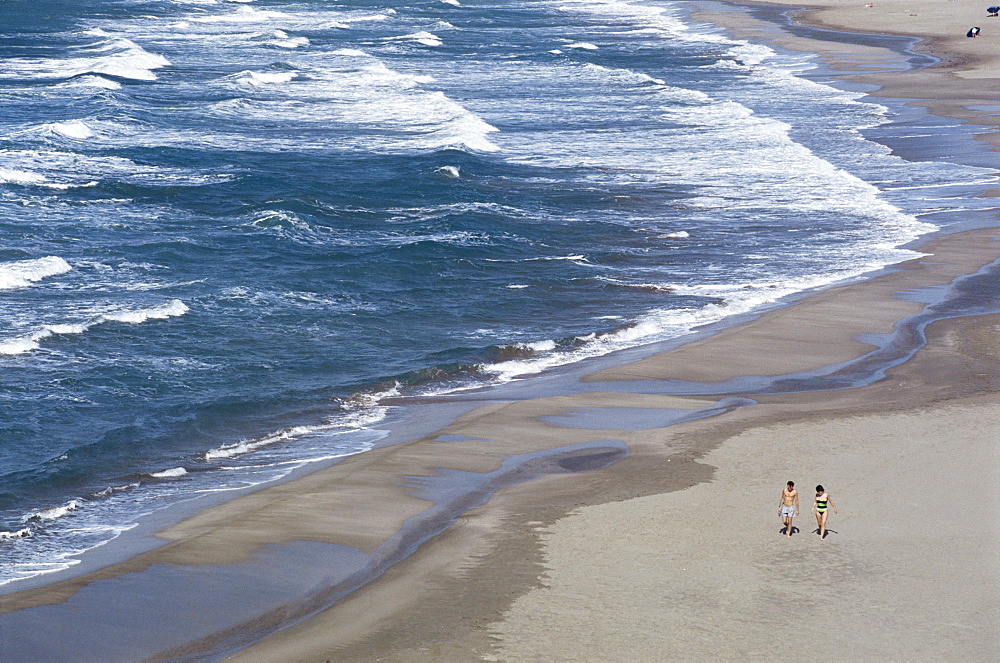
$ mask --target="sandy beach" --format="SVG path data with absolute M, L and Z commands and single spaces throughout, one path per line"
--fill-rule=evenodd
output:
M 993 660 L 1000 649 L 1000 530 L 989 514 L 1000 493 L 1000 346 L 1000 299 L 989 267 L 1000 255 L 1000 215 L 993 209 L 968 220 L 968 230 L 935 238 L 918 249 L 925 255 L 859 283 L 832 288 L 674 349 L 581 368 L 569 394 L 515 398 L 486 393 L 451 399 L 453 424 L 416 433 L 303 477 L 212 507 L 157 532 L 159 546 L 97 570 L 0 598 L 0 659 L 22 661 L 7 635 L 20 626 L 74 619 L 111 595 L 125 615 L 134 610 L 152 642 L 165 630 L 154 620 L 187 609 L 192 623 L 225 609 L 190 598 L 187 586 L 226 588 L 208 592 L 240 616 L 184 626 L 198 635 L 179 647 L 166 637 L 144 657 L 159 660 L 229 659 L 249 661 L 394 660 Z M 984 129 L 977 139 L 995 147 L 1000 139 L 999 18 L 986 18 L 985 5 L 925 0 L 771 4 L 761 11 L 795 6 L 794 21 L 827 30 L 918 37 L 918 51 L 941 60 L 931 68 L 887 72 L 881 63 L 900 59 L 884 48 L 780 29 L 757 13 L 715 3 L 701 5 L 695 19 L 723 26 L 734 36 L 820 55 L 828 66 L 880 96 L 897 98 Z M 794 480 L 802 496 L 793 538 L 780 534 L 778 498 L 786 480 Z M 810 507 L 815 483 L 826 485 L 840 512 L 829 517 L 830 536 L 820 541 Z M 95 661 L 117 657 L 108 639 L 134 637 L 124 625 L 79 634 Z M 912 294 L 949 289 L 971 315 L 933 307 Z M 18 636 L 53 661 L 73 655 L 41 633 Z M 167 587 L 160 612 L 137 607 L 148 586 Z M 261 577 L 256 597 L 226 592 Z M 274 579 L 263 580 L 261 568 L 282 569 Z M 964 37 L 973 24 L 983 26 L 979 39 Z
M 238 660 L 709 660 L 721 659 L 842 660 L 991 660 L 1000 642 L 995 626 L 1000 604 L 1000 563 L 993 553 L 1000 537 L 989 516 L 990 504 L 1000 496 L 1000 451 L 994 438 L 1000 412 L 994 392 L 1000 384 L 995 342 L 1000 315 L 943 320 L 928 326 L 928 344 L 912 359 L 890 371 L 884 380 L 867 387 L 755 397 L 759 404 L 718 417 L 640 432 L 600 431 L 627 439 L 632 455 L 582 482 L 557 476 L 511 488 L 461 518 L 461 526 L 407 560 L 393 574 L 310 621 L 284 631 L 234 656 Z M 755 325 L 781 335 L 832 320 L 830 307 L 794 307 L 764 318 Z M 801 510 L 792 539 L 784 537 L 776 509 L 783 485 L 790 478 L 802 489 Z M 830 534 L 821 542 L 810 509 L 814 484 L 825 484 L 840 510 L 829 518 Z M 727 337 L 721 334 L 678 351 L 680 368 L 693 369 Z M 816 345 L 807 356 L 820 363 L 845 347 Z M 567 399 L 566 403 L 595 405 L 592 396 Z M 605 393 L 598 404 L 608 408 L 617 401 Z M 783 317 L 805 310 L 794 322 Z M 653 358 L 667 363 L 670 353 Z
M 1000 649 L 1000 561 L 995 554 L 1000 530 L 992 524 L 988 505 L 1000 496 L 1000 449 L 996 441 L 998 407 L 995 315 L 932 324 L 926 347 L 876 385 L 846 392 L 826 392 L 819 403 L 805 399 L 770 425 L 752 425 L 735 433 L 699 460 L 713 467 L 712 481 L 682 491 L 583 508 L 541 530 L 546 570 L 540 587 L 519 598 L 491 628 L 499 660 L 993 660 Z M 976 123 L 996 124 L 996 117 L 977 117 L 968 106 L 995 103 L 1000 93 L 994 59 L 982 42 L 963 35 L 974 24 L 991 33 L 989 19 L 958 3 L 875 2 L 871 3 L 811 3 L 794 15 L 798 21 L 831 29 L 920 37 L 918 51 L 942 59 L 936 67 L 899 76 L 860 74 L 851 78 L 880 86 L 874 95 L 907 98 L 940 114 Z M 686 379 L 722 380 L 734 365 L 751 376 L 774 366 L 769 358 L 783 346 L 794 348 L 780 372 L 794 371 L 817 354 L 810 345 L 832 342 L 846 349 L 861 319 L 850 318 L 852 324 L 820 334 L 805 326 L 801 338 L 770 337 L 767 321 L 733 330 L 742 342 L 756 336 L 753 346 L 763 351 L 748 361 L 722 335 L 705 344 L 722 353 L 721 362 L 685 356 Z M 736 35 L 820 53 L 846 71 L 858 49 L 775 36 L 772 26 L 747 18 L 736 22 Z M 794 537 L 785 539 L 774 512 L 784 480 L 796 480 L 804 501 Z M 832 534 L 820 541 L 810 505 L 816 483 L 824 483 L 841 508 L 831 519 Z M 676 374 L 672 359 L 706 350 L 695 346 L 620 370 L 666 376 Z M 842 311 L 868 311 L 862 300 L 880 301 L 886 293 L 859 292 L 860 299 Z M 698 18 L 733 26 L 732 14 L 704 12 Z M 994 129 L 979 136 L 996 146 L 1000 136 Z M 969 508 L 956 514 L 956 501 Z M 883 310 L 891 320 L 900 311 Z M 805 305 L 829 306 L 814 299 Z
M 991 660 L 1000 648 L 1000 560 L 994 555 L 1000 532 L 991 522 L 988 506 L 1000 496 L 1000 451 L 995 438 L 1000 410 L 995 395 L 1000 379 L 995 340 L 1000 317 L 982 316 L 932 323 L 927 346 L 877 384 L 854 389 L 759 397 L 760 405 L 716 418 L 642 433 L 601 432 L 627 440 L 633 455 L 582 486 L 555 477 L 512 489 L 462 518 L 462 530 L 408 561 L 383 588 L 373 587 L 327 613 L 242 652 L 236 659 L 523 660 L 879 660 Z M 721 383 L 743 376 L 781 375 L 856 358 L 867 350 L 858 335 L 885 332 L 921 306 L 897 296 L 908 288 L 946 283 L 997 258 L 996 235 L 969 233 L 937 245 L 947 257 L 848 288 L 834 290 L 686 347 L 585 377 L 594 382 L 655 379 Z M 873 95 L 911 99 L 938 114 L 992 127 L 977 138 L 998 144 L 996 55 L 985 11 L 952 4 L 876 0 L 874 4 L 813 3 L 794 20 L 832 30 L 919 37 L 918 51 L 942 60 L 936 67 L 898 74 L 868 73 L 880 65 L 878 48 L 792 36 L 748 14 L 706 9 L 695 18 L 726 26 L 736 36 L 818 54 L 856 81 L 879 86 Z M 788 478 L 799 482 L 803 506 L 792 540 L 782 537 L 776 511 L 780 490 Z M 820 541 L 810 508 L 814 483 L 825 483 L 840 507 L 827 539 Z M 416 578 L 421 600 L 397 604 Z M 969 27 L 983 23 L 985 32 L 977 40 L 964 37 Z M 463 550 L 459 538 L 480 539 L 477 546 Z M 561 517 L 568 505 L 604 502 L 576 508 Z M 443 567 L 435 552 L 456 561 Z M 586 407 L 587 396 L 569 402 Z

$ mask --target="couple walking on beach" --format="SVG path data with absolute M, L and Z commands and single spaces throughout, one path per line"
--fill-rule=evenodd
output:
M 779 514 L 785 526 L 786 537 L 792 537 L 792 521 L 794 517 L 799 515 L 799 497 L 793 481 L 788 481 L 786 486 L 782 491 L 781 500 L 779 504 Z M 839 513 L 834 503 L 822 485 L 817 485 L 815 498 L 812 510 L 816 516 L 818 526 L 817 531 L 821 539 L 825 539 L 828 508 L 832 507 L 835 513 Z

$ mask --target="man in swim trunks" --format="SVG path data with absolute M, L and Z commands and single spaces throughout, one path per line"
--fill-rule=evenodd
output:
M 791 538 L 792 532 L 792 519 L 799 514 L 799 499 L 797 491 L 795 490 L 793 481 L 788 481 L 787 486 L 783 489 L 779 506 L 779 517 L 781 517 L 786 527 L 786 536 Z

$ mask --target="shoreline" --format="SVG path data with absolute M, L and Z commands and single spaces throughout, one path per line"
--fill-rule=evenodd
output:
M 875 87 L 866 93 L 871 98 L 890 98 L 928 109 L 933 115 L 956 119 L 967 125 L 984 127 L 975 140 L 987 143 L 994 152 L 1000 145 L 1000 132 L 988 130 L 1000 124 L 1000 102 L 988 81 L 995 83 L 996 52 L 987 45 L 1000 39 L 1000 24 L 991 28 L 983 7 L 967 7 L 950 0 L 946 3 L 909 2 L 905 0 L 887 0 L 857 1 L 849 5 L 830 2 L 797 2 L 793 0 L 718 0 L 714 3 L 745 9 L 751 17 L 755 9 L 770 9 L 786 15 L 791 25 L 843 34 L 895 37 L 912 41 L 911 51 L 938 61 L 928 67 L 910 70 L 899 76 L 864 72 L 837 74 L 838 78 Z M 755 18 L 735 18 L 736 13 L 704 9 L 693 12 L 693 18 L 720 26 L 734 37 L 769 42 L 783 48 L 818 54 L 829 64 L 848 72 L 859 49 L 842 46 L 835 41 L 824 41 L 788 33 L 775 34 L 774 23 Z M 975 25 L 987 25 L 986 32 L 978 39 L 965 38 L 966 30 Z M 990 107 L 978 111 L 975 106 Z
M 902 412 L 939 402 L 993 402 L 991 396 L 1000 386 L 999 367 L 983 338 L 996 330 L 998 315 L 986 315 L 933 322 L 919 361 L 910 360 L 895 368 L 880 385 L 846 390 L 847 398 L 824 400 L 828 394 L 788 396 L 789 404 L 769 403 L 774 410 L 750 420 L 735 421 L 682 424 L 671 428 L 670 441 L 681 439 L 672 457 L 671 477 L 650 477 L 649 467 L 623 469 L 621 462 L 603 472 L 623 471 L 621 479 L 647 487 L 624 491 L 618 481 L 606 479 L 580 491 L 553 485 L 557 479 L 518 488 L 491 500 L 492 512 L 481 509 L 465 515 L 465 529 L 493 529 L 494 541 L 463 541 L 452 532 L 435 542 L 439 554 L 416 555 L 401 565 L 396 576 L 353 596 L 315 620 L 272 637 L 234 656 L 238 661 L 282 657 L 307 660 L 331 656 L 354 659 L 437 660 L 456 658 L 492 660 L 570 660 L 595 656 L 680 658 L 746 655 L 746 650 L 676 650 L 668 655 L 663 646 L 643 651 L 628 650 L 629 639 L 664 632 L 658 615 L 638 615 L 654 622 L 638 632 L 599 607 L 617 593 L 641 601 L 629 588 L 654 580 L 664 567 L 646 568 L 627 580 L 604 573 L 608 567 L 595 568 L 593 555 L 610 549 L 611 565 L 620 567 L 623 556 L 639 555 L 671 543 L 661 538 L 646 547 L 619 549 L 615 535 L 601 536 L 610 521 L 590 522 L 588 511 L 627 506 L 645 499 L 673 499 L 696 487 L 713 487 L 715 469 L 702 462 L 738 431 L 767 430 L 770 425 L 815 417 L 854 417 L 864 413 Z M 951 369 L 949 350 L 955 346 L 954 335 L 971 340 L 962 356 L 984 362 L 972 371 L 940 371 L 943 365 Z M 550 556 L 554 537 L 562 547 L 580 547 L 585 553 L 565 566 L 553 564 Z M 660 512 L 623 508 L 612 520 L 640 523 L 662 516 Z M 710 350 L 716 337 L 727 332 L 739 338 L 747 322 L 697 341 Z M 436 573 L 433 583 L 422 581 L 416 595 L 422 599 L 408 603 L 399 598 L 415 595 L 412 578 Z M 587 594 L 583 590 L 586 576 L 610 580 Z M 458 570 L 442 567 L 441 559 L 481 561 L 458 563 Z M 552 534 L 554 525 L 573 526 L 584 521 L 571 532 Z M 564 589 L 552 604 L 540 605 L 546 595 Z M 953 106 L 946 101 L 932 110 L 950 115 Z M 900 649 L 888 649 L 866 655 L 898 656 Z M 368 614 L 369 618 L 347 629 L 343 623 Z M 964 109 L 958 114 L 963 121 L 975 120 L 975 114 Z M 996 133 L 976 138 L 997 146 Z M 871 86 L 870 75 L 850 78 Z M 635 611 L 621 610 L 629 622 L 636 619 Z M 391 602 L 403 603 L 387 614 L 384 607 Z M 816 41 L 802 39 L 796 46 L 815 45 Z M 881 301 L 868 299 L 868 312 Z M 649 491 L 646 498 L 625 495 Z M 433 608 L 433 617 L 426 616 L 428 602 Z M 567 581 L 558 587 L 551 576 Z M 843 288 L 849 291 L 870 280 Z M 793 311 L 800 302 L 780 310 Z M 686 366 L 708 365 L 696 360 Z M 688 433 L 684 426 L 703 430 Z M 992 609 L 1000 605 L 991 595 Z M 934 374 L 926 387 L 919 384 Z
M 413 660 L 475 655 L 488 659 L 503 627 L 493 626 L 506 608 L 540 582 L 546 564 L 538 540 L 542 530 L 582 506 L 656 495 L 678 495 L 695 486 L 711 486 L 716 470 L 705 461 L 737 431 L 805 418 L 910 408 L 917 404 L 964 396 L 954 383 L 962 371 L 939 369 L 930 382 L 925 364 L 941 349 L 934 345 L 888 372 L 915 386 L 895 387 L 886 381 L 833 394 L 820 391 L 753 396 L 756 406 L 730 408 L 725 414 L 666 426 L 676 413 L 693 409 L 718 410 L 728 391 L 715 385 L 704 398 L 612 389 L 633 380 L 715 382 L 750 376 L 779 376 L 852 360 L 872 345 L 854 340 L 858 333 L 888 334 L 898 320 L 919 313 L 925 304 L 897 298 L 898 291 L 944 285 L 997 259 L 996 230 L 949 234 L 932 243 L 951 253 L 931 261 L 913 260 L 876 278 L 827 290 L 667 352 L 589 376 L 608 390 L 506 401 L 486 393 L 484 402 L 464 408 L 453 424 L 405 444 L 386 446 L 201 512 L 158 533 L 168 544 L 97 572 L 32 590 L 0 596 L 0 614 L 65 605 L 113 578 L 163 583 L 164 569 L 218 565 L 220 569 L 247 563 L 266 546 L 274 555 L 271 565 L 293 562 L 298 541 L 318 544 L 316 555 L 343 554 L 349 582 L 371 560 L 391 553 L 382 546 L 407 523 L 445 502 L 451 492 L 475 488 L 472 474 L 496 473 L 511 456 L 526 456 L 513 471 L 536 467 L 531 482 L 499 483 L 484 505 L 460 504 L 445 516 L 449 523 L 427 543 L 401 542 L 402 556 L 312 619 L 300 621 L 327 607 L 321 602 L 292 608 L 276 600 L 277 623 L 239 622 L 221 639 L 214 633 L 183 648 L 162 648 L 157 657 L 171 658 L 232 652 L 272 629 L 299 621 L 235 655 L 249 660 L 359 658 L 392 655 Z M 774 329 L 814 337 L 823 321 L 828 325 L 819 343 L 797 345 L 792 365 L 748 365 L 726 360 L 726 370 L 706 371 L 705 366 L 719 367 L 719 353 L 773 352 Z M 935 343 L 952 332 L 973 338 L 984 325 L 994 326 L 996 315 L 931 322 Z M 851 310 L 855 314 L 847 328 L 829 329 L 832 318 Z M 764 30 L 759 24 L 730 27 L 734 35 Z M 615 457 L 615 443 L 623 440 L 632 449 L 626 458 Z M 952 112 L 958 101 L 935 100 L 935 110 Z M 551 449 L 543 468 L 527 456 Z M 995 381 L 968 389 L 971 394 L 996 390 Z M 850 79 L 870 86 L 872 74 L 849 74 Z M 644 419 L 637 410 L 667 413 Z M 483 450 L 482 439 L 496 441 L 496 448 Z M 779 45 L 808 45 L 797 37 Z M 362 506 L 381 504 L 377 515 Z M 996 132 L 984 141 L 998 145 Z M 659 468 L 672 462 L 668 477 Z M 605 470 L 589 471 L 607 460 Z M 330 585 L 330 576 L 315 579 Z

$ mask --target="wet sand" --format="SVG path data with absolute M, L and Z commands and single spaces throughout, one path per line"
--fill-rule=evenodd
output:
M 243 660 L 503 660 L 763 658 L 968 658 L 981 661 L 1000 648 L 994 626 L 999 609 L 996 526 L 987 517 L 1000 483 L 996 451 L 999 316 L 932 314 L 910 294 L 973 274 L 1000 256 L 1000 231 L 987 229 L 944 236 L 919 249 L 929 254 L 871 280 L 826 291 L 709 337 L 634 361 L 603 361 L 550 395 L 516 398 L 503 389 L 452 400 L 446 419 L 428 434 L 350 458 L 334 466 L 201 512 L 158 533 L 161 546 L 87 574 L 0 598 L 0 659 L 57 660 L 80 653 L 74 631 L 87 633 L 93 657 L 118 660 L 234 657 Z M 998 103 L 990 30 L 968 44 L 956 39 L 928 0 L 906 3 L 909 10 L 931 14 L 910 26 L 879 0 L 893 34 L 936 35 L 925 47 L 948 58 L 937 68 L 893 75 L 865 72 L 879 56 L 877 48 L 785 34 L 749 14 L 708 8 L 698 17 L 731 26 L 737 35 L 824 54 L 830 62 L 859 67 L 858 81 L 966 121 L 996 126 L 999 116 L 966 108 Z M 801 532 L 790 541 L 778 535 L 777 496 L 790 477 L 803 489 Z M 809 486 L 824 482 L 840 508 L 825 542 L 810 534 Z M 806 16 L 838 30 L 880 15 L 860 4 Z M 996 278 L 987 274 L 967 288 L 960 309 L 1000 310 L 991 292 Z M 810 636 L 827 619 L 825 649 Z M 60 640 L 43 624 L 58 625 L 71 636 Z M 996 212 L 986 212 L 978 224 L 998 224 Z M 969 482 L 959 500 L 953 494 L 962 480 Z
M 593 436 L 617 435 L 629 445 L 631 455 L 592 475 L 552 477 L 512 487 L 458 519 L 458 526 L 413 555 L 386 577 L 309 621 L 283 631 L 235 655 L 236 660 L 618 660 L 793 659 L 989 660 L 1000 644 L 995 624 L 1000 610 L 1000 565 L 995 554 L 1000 532 L 989 515 L 1000 494 L 1000 446 L 995 442 L 1000 415 L 1000 314 L 940 320 L 926 327 L 927 345 L 871 386 L 753 396 L 756 404 L 713 417 L 647 430 L 590 430 Z M 821 335 L 841 328 L 831 309 L 809 306 L 795 323 L 786 308 L 752 323 L 779 336 L 808 328 Z M 649 360 L 693 372 L 728 339 L 722 334 Z M 781 489 L 790 478 L 802 489 L 802 513 L 791 541 L 782 535 L 776 508 Z M 823 482 L 841 511 L 830 517 L 828 538 L 820 542 L 810 510 L 811 486 Z M 808 355 L 816 365 L 843 357 L 852 344 L 814 345 Z M 460 422 L 449 431 L 505 430 L 511 419 L 501 410 L 469 430 Z M 586 406 L 591 395 L 561 398 L 563 403 Z M 622 394 L 622 403 L 656 403 Z M 604 393 L 602 407 L 617 404 L 617 398 Z M 871 298 L 864 310 L 876 313 L 879 301 Z

